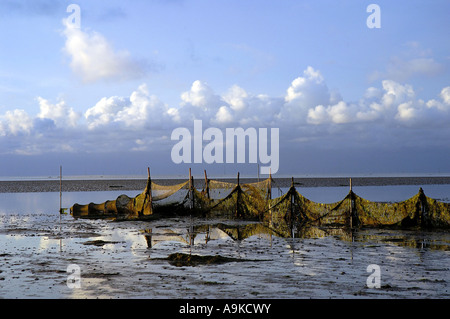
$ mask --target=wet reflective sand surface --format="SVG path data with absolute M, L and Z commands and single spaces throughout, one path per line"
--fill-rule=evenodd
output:
M 70 216 L 45 213 L 1 213 L 0 221 L 0 297 L 5 298 L 450 298 L 450 233 L 446 231 L 367 229 L 358 230 L 309 228 L 292 230 L 287 236 L 256 222 L 178 218 L 148 222 L 114 222 L 106 220 L 75 220 Z M 208 262 L 193 264 L 173 264 L 166 258 L 175 253 L 210 258 L 216 256 L 224 257 L 223 262 Z M 372 274 L 366 270 L 371 263 L 380 266 L 380 288 L 367 288 L 367 278 Z M 70 286 L 71 273 L 66 272 L 69 265 L 78 265 L 80 288 Z

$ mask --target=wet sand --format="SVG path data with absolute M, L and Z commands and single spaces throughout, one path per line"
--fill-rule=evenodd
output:
M 450 299 L 450 230 L 422 230 L 364 229 L 353 231 L 347 229 L 319 228 L 295 230 L 289 238 L 281 237 L 258 223 L 240 221 L 173 218 L 163 220 L 114 222 L 107 220 L 78 220 L 69 215 L 61 215 L 49 212 L 38 213 L 32 208 L 28 211 L 0 213 L 0 298 L 57 298 L 74 299 L 83 298 L 218 299 L 243 299 L 372 298 L 420 299 L 427 298 Z M 125 180 L 63 181 L 63 191 L 68 192 L 143 190 L 146 184 L 146 180 Z M 450 178 L 403 178 L 353 178 L 353 186 L 450 184 Z M 0 182 L 2 192 L 59 192 L 59 181 L 22 181 L 18 182 Z M 349 186 L 346 178 L 297 178 L 295 186 L 314 187 Z M 227 262 L 172 264 L 169 258 L 174 254 L 199 256 Z M 367 266 L 377 264 L 381 271 L 380 288 L 367 287 Z M 71 273 L 67 269 L 72 265 L 79 267 L 79 287 L 70 286 Z M 278 179 L 279 184 L 289 187 L 291 179 Z M 176 184 L 178 180 L 154 180 L 159 183 Z M 42 201 L 36 200 L 33 205 L 42 206 Z M 250 226 L 249 236 L 243 236 Z M 242 183 L 253 180 L 242 179 Z
M 74 220 L 66 215 L 57 223 L 54 215 L 1 216 L 0 240 L 2 247 L 0 262 L 0 295 L 4 298 L 113 298 L 252 299 L 266 298 L 285 299 L 322 298 L 450 298 L 449 262 L 450 242 L 449 234 L 445 232 L 409 231 L 370 229 L 353 232 L 340 229 L 313 229 L 295 234 L 294 238 L 282 238 L 259 228 L 249 236 L 237 238 L 233 235 L 239 226 L 242 234 L 250 223 L 232 221 L 179 218 L 149 222 L 111 222 L 103 220 Z M 173 254 L 204 256 L 218 256 L 227 262 L 174 265 L 167 259 Z M 367 287 L 367 266 L 373 264 L 380 265 L 381 280 L 379 289 Z M 67 271 L 69 264 L 79 267 L 79 287 L 70 286 L 71 273 Z
M 68 192 L 76 192 L 126 190 L 143 190 L 146 186 L 147 181 L 143 179 L 79 180 L 62 180 L 63 191 Z M 358 177 L 352 179 L 352 186 L 416 185 L 427 185 L 450 184 L 450 177 Z M 59 192 L 60 188 L 59 180 L 39 180 L 37 181 L 0 181 L 0 193 L 33 192 Z M 326 187 L 349 186 L 349 178 L 336 177 L 322 178 L 294 178 L 295 187 Z M 291 186 L 291 178 L 274 178 L 274 185 L 282 188 Z M 161 185 L 172 185 L 186 180 L 176 179 L 154 179 L 153 181 Z M 195 186 L 199 188 L 203 187 L 204 183 L 203 179 L 194 179 Z M 254 178 L 241 178 L 240 183 L 249 183 L 258 181 Z M 236 183 L 236 179 L 217 179 L 226 182 Z

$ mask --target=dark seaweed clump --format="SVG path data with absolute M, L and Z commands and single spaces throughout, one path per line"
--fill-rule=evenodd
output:
M 231 262 L 235 262 L 252 261 L 250 260 L 242 259 L 227 257 L 216 255 L 211 256 L 211 255 L 204 256 L 188 254 L 180 253 L 174 253 L 170 255 L 165 259 L 172 265 L 178 267 L 187 266 L 210 265 L 217 264 L 221 264 Z

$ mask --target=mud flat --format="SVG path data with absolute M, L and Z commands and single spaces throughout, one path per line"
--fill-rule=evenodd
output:
M 281 238 L 261 224 L 237 221 L 178 218 L 148 222 L 110 222 L 103 220 L 75 220 L 65 214 L 61 219 L 50 214 L 22 214 L 18 215 L 0 215 L 0 242 L 2 249 L 0 260 L 0 295 L 4 298 L 65 298 L 69 299 L 88 298 L 143 298 L 226 299 L 265 298 L 288 299 L 317 298 L 450 298 L 450 236 L 449 232 L 435 231 L 362 229 L 354 232 L 344 229 L 310 229 L 296 230 L 290 238 Z M 381 268 L 380 288 L 367 287 L 368 265 L 377 264 Z M 67 270 L 70 265 L 79 267 L 79 288 L 69 285 L 70 274 Z M 195 255 L 195 266 L 189 263 L 172 263 L 174 255 L 184 260 Z
M 59 195 L 59 181 L 0 182 L 1 191 L 5 193 L 0 204 L 0 298 L 62 298 L 66 299 L 125 298 L 244 299 L 267 298 L 286 299 L 321 298 L 450 299 L 450 234 L 449 230 L 391 229 L 377 229 L 313 228 L 293 229 L 288 238 L 260 223 L 217 219 L 187 218 L 172 218 L 150 221 L 134 221 L 114 222 L 106 220 L 84 220 L 58 214 Z M 74 192 L 63 196 L 70 203 L 91 200 L 98 190 L 107 199 L 116 196 L 112 191 L 139 190 L 145 189 L 146 180 L 125 180 L 63 181 L 64 192 Z M 352 179 L 353 185 L 379 186 L 384 185 L 412 185 L 415 193 L 415 185 L 450 184 L 449 178 L 382 178 Z M 294 182 L 303 187 L 312 187 L 319 192 L 318 201 L 324 200 L 325 192 L 320 187 L 348 186 L 348 179 L 295 178 Z M 371 273 L 367 271 L 369 265 L 379 265 L 381 275 L 379 288 L 368 288 L 367 280 Z M 80 287 L 71 287 L 69 266 L 78 266 Z M 394 201 L 405 199 L 407 194 L 396 190 L 392 193 Z M 448 196 L 448 185 L 440 185 L 442 196 Z M 292 179 L 276 179 L 288 187 Z M 162 180 L 158 183 L 176 184 L 175 180 Z M 171 264 L 171 260 L 177 256 L 181 263 Z

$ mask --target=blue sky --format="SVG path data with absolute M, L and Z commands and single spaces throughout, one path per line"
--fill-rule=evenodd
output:
M 111 1 L 1 0 L 0 8 L 0 176 L 56 175 L 61 164 L 67 174 L 145 174 L 148 165 L 156 175 L 184 174 L 190 166 L 202 173 L 204 167 L 215 174 L 256 173 L 255 165 L 215 164 L 173 164 L 169 153 L 175 142 L 169 138 L 176 127 L 193 128 L 193 119 L 202 119 L 204 127 L 230 128 L 235 127 L 280 128 L 280 175 L 349 175 L 450 173 L 449 155 L 450 111 L 450 44 L 448 40 L 450 1 L 371 1 L 229 0 Z M 373 2 L 380 7 L 381 28 L 368 28 L 366 7 Z M 66 10 L 71 3 L 80 7 L 80 28 L 72 28 L 64 20 L 72 14 Z

